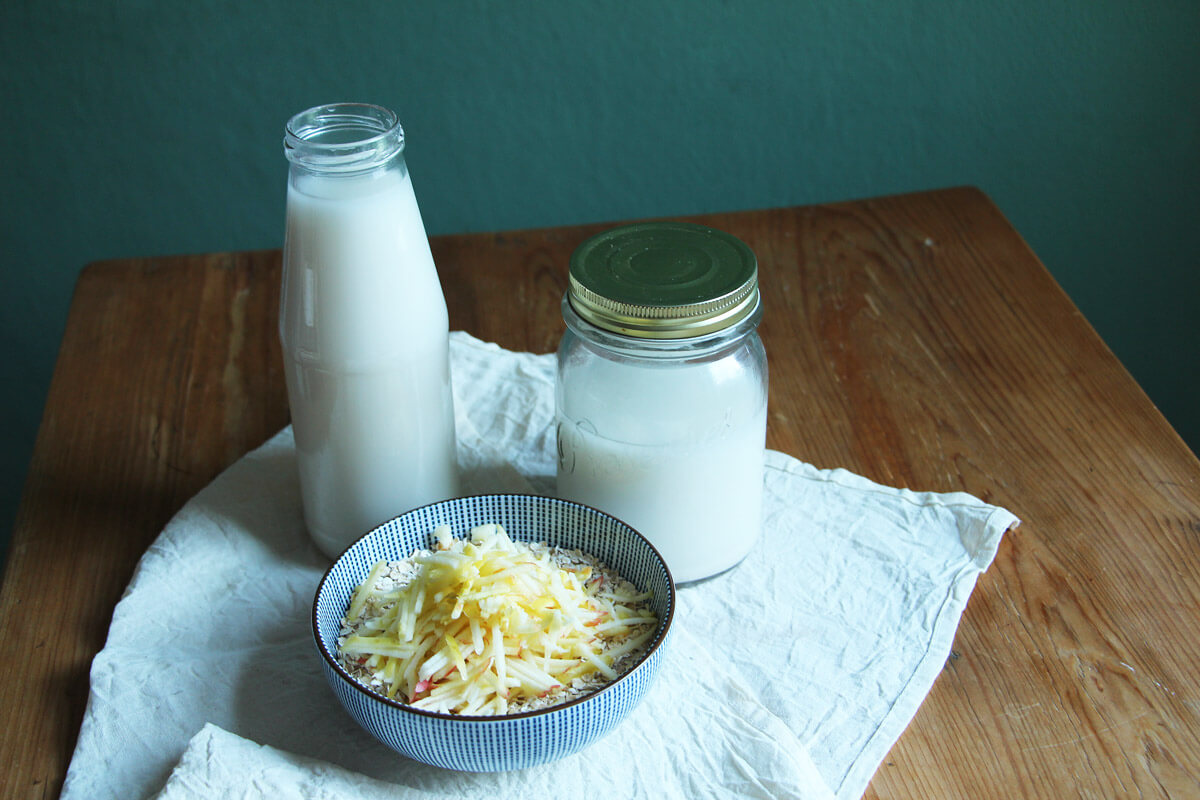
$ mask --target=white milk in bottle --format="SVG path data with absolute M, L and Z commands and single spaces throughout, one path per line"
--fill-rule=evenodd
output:
M 341 104 L 314 108 L 289 121 L 284 147 L 290 159 L 280 329 L 306 524 L 314 541 L 328 556 L 335 556 L 367 530 L 411 508 L 453 496 L 457 489 L 454 419 L 449 370 L 447 310 L 403 154 L 403 133 L 393 113 L 373 105 Z
M 635 527 L 660 550 L 677 582 L 689 582 L 710 576 L 736 565 L 757 542 L 761 525 L 767 396 L 767 358 L 755 329 L 761 316 L 755 255 L 739 239 L 717 230 L 681 223 L 650 223 L 617 228 L 586 241 L 572 256 L 563 313 L 568 328 L 559 347 L 556 398 L 558 451 L 557 494 L 605 511 Z

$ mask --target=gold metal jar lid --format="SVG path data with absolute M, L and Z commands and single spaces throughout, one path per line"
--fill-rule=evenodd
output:
M 728 328 L 751 315 L 759 305 L 756 256 L 744 242 L 728 233 L 700 225 L 678 222 L 651 222 L 618 227 L 592 237 L 579 246 L 572 255 L 569 267 L 568 299 L 575 312 L 586 321 L 602 329 L 634 337 L 652 339 L 677 339 L 699 336 Z

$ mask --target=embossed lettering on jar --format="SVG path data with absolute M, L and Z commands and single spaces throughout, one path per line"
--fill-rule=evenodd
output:
M 724 232 L 685 223 L 652 223 L 621 227 L 589 239 L 572 255 L 568 290 L 561 306 L 567 327 L 559 348 L 556 396 L 558 452 L 557 486 L 560 496 L 596 507 L 636 527 L 660 550 L 679 583 L 706 578 L 736 565 L 754 545 L 760 533 L 767 401 L 767 362 L 757 328 L 761 315 L 756 256 L 742 241 Z

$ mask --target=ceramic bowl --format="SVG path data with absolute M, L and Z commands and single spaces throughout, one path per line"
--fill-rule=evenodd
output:
M 488 772 L 519 769 L 557 760 L 583 749 L 615 728 L 645 696 L 659 672 L 676 603 L 675 587 L 669 571 L 657 550 L 637 531 L 614 517 L 580 504 L 546 496 L 507 494 L 462 497 L 415 509 L 366 533 L 338 558 L 321 580 L 314 600 L 312 626 L 320 661 L 333 691 L 348 713 L 376 738 L 404 756 L 426 764 L 454 770 Z M 617 680 L 587 695 L 550 708 L 501 716 L 462 716 L 424 711 L 377 694 L 351 677 L 336 659 L 340 623 L 355 588 L 363 582 L 379 559 L 397 560 L 431 544 L 431 531 L 445 522 L 459 538 L 479 524 L 499 523 L 514 541 L 539 542 L 580 550 L 598 557 L 640 589 L 654 593 L 651 605 L 660 621 L 647 653 Z

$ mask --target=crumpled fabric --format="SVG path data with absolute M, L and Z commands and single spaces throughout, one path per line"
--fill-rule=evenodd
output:
M 323 676 L 310 628 L 311 600 L 328 563 L 304 532 L 291 429 L 287 428 L 227 469 L 183 507 L 146 552 L 114 613 L 107 642 L 92 664 L 89 701 L 62 795 L 65 800 L 116 798 L 505 798 L 588 796 L 679 798 L 858 798 L 932 686 L 949 655 L 955 630 L 978 576 L 990 566 L 1004 532 L 1020 523 L 1013 514 L 963 493 L 929 493 L 890 488 L 839 469 L 822 470 L 782 453 L 767 451 L 762 540 L 741 565 L 710 580 L 681 587 L 673 637 L 659 678 L 643 702 L 614 732 L 577 755 L 539 767 L 499 774 L 457 773 L 410 762 L 373 739 L 341 708 Z M 454 331 L 450 352 L 464 492 L 554 491 L 554 356 L 512 352 Z

